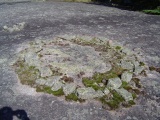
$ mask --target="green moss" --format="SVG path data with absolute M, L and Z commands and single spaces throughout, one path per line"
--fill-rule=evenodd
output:
M 129 85 L 128 84 L 126 81 L 122 81 L 121 89 L 122 88 L 123 88 Z
M 113 100 L 119 102 L 123 102 L 124 100 L 124 98 L 119 94 L 115 91 L 111 91 L 111 92 L 113 95 Z
M 140 83 L 140 79 L 138 78 L 132 78 L 132 81 L 134 81 L 136 85 L 136 87 L 141 88 L 142 87 Z
M 38 69 L 35 68 L 35 66 L 29 66 L 29 65 L 24 63 L 24 61 L 18 61 L 13 65 L 15 69 L 15 70 L 18 75 L 18 77 L 20 80 L 22 84 L 24 84 L 32 86 L 35 84 L 35 80 L 39 78 L 40 74 Z
M 118 102 L 114 100 L 111 100 L 107 102 L 107 103 L 111 109 L 115 109 L 119 107 L 119 102 Z
M 114 97 L 108 98 L 108 96 L 107 95 L 102 97 L 99 99 L 103 105 L 108 105 L 111 109 L 115 109 L 119 107 L 120 103 L 124 102 L 125 101 L 123 97 L 115 91 L 114 90 L 112 91 L 111 92 L 113 96 Z
M 74 101 L 85 102 L 85 100 L 78 98 L 78 96 L 74 93 L 72 93 L 66 96 L 65 97 L 66 100 L 69 101 Z
M 133 100 L 130 100 L 129 102 L 128 100 L 128 104 L 132 106 L 133 105 L 135 105 L 135 102 Z
M 60 96 L 64 95 L 63 89 L 62 88 L 56 91 L 52 91 L 52 94 L 56 96 Z
M 86 78 L 82 78 L 82 80 L 83 84 L 87 87 L 91 87 L 96 90 L 102 89 L 101 88 L 96 82 L 96 81 Z
M 132 93 L 132 95 L 133 99 L 137 98 L 137 95 L 134 93 Z
M 145 66 L 145 63 L 143 62 L 139 62 L 140 66 Z
M 36 89 L 37 92 L 42 92 L 55 95 L 56 96 L 60 96 L 64 95 L 63 89 L 61 87 L 59 90 L 55 91 L 52 90 L 51 87 L 45 86 L 37 86 Z
M 122 49 L 121 46 L 116 46 L 115 49 L 117 50 L 121 50 Z

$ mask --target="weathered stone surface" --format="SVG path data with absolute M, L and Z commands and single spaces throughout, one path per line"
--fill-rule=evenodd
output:
M 125 69 L 127 69 L 133 71 L 133 64 L 130 62 L 128 62 L 124 60 L 122 60 L 121 63 L 121 67 Z
M 119 88 L 122 84 L 122 82 L 119 77 L 115 78 L 112 78 L 108 80 L 107 88 L 108 87 L 110 89 L 115 89 Z
M 111 92 L 107 89 L 109 88 L 105 88 L 103 92 L 104 92 L 105 95 L 109 94 Z
M 56 91 L 60 89 L 64 86 L 64 84 L 58 80 L 56 80 L 51 89 L 51 90 Z
M 51 78 L 47 78 L 46 81 L 45 85 L 51 87 L 52 87 L 56 80 L 55 81 L 54 77 L 49 77 Z
M 121 51 L 127 55 L 130 55 L 132 53 L 131 50 L 127 49 L 129 48 L 125 48 Z
M 15 25 L 14 25 L 11 27 L 5 26 L 7 25 L 3 26 L 3 28 L 4 30 L 10 32 L 11 33 L 17 31 L 21 31 L 23 28 L 24 30 L 24 28 L 26 24 L 25 22 L 21 22 L 23 23 L 19 23 Z
M 78 97 L 82 99 L 93 99 L 95 94 L 95 90 L 93 88 L 89 87 L 90 88 L 78 88 L 77 91 Z
M 67 95 L 68 95 L 74 92 L 76 88 L 76 84 L 74 83 L 68 83 L 70 84 L 66 83 L 63 87 L 64 94 Z
M 141 73 L 144 69 L 144 67 L 142 66 L 137 66 L 136 68 L 135 66 L 134 74 L 137 75 Z
M 134 100 L 133 99 L 132 94 L 123 88 L 119 89 L 115 89 L 121 96 L 122 94 L 122 96 L 125 100 L 126 101 Z
M 47 77 L 52 75 L 52 72 L 50 68 L 46 66 L 41 66 L 43 67 L 39 67 L 39 70 L 41 74 L 41 77 Z
M 38 55 L 36 53 L 29 51 L 30 52 L 26 52 L 24 56 L 24 59 L 26 63 L 30 66 L 38 66 L 36 65 L 40 62 L 39 59 Z
M 132 77 L 133 74 L 129 72 L 125 71 L 126 72 L 122 73 L 121 80 L 127 82 L 127 83 L 131 81 Z
M 104 96 L 105 95 L 101 90 L 99 90 L 97 91 L 96 92 L 94 96 L 96 96 L 93 98 L 98 98 Z
M 48 82 L 44 79 L 41 78 L 36 80 L 36 84 L 41 85 L 45 85 L 46 82 Z
M 132 64 L 134 65 L 134 68 L 140 65 L 138 61 L 132 60 Z

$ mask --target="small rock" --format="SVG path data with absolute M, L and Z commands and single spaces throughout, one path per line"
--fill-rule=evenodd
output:
M 127 83 L 131 81 L 132 77 L 133 74 L 129 72 L 125 71 L 126 72 L 122 73 L 121 80 L 127 82 Z
M 65 95 L 68 95 L 74 92 L 76 88 L 76 84 L 74 83 L 70 83 L 68 84 L 68 83 L 63 86 L 63 90 Z
M 125 69 L 133 71 L 133 64 L 130 62 L 129 62 L 122 60 L 121 63 L 121 67 Z
M 105 87 L 104 91 L 103 91 L 105 95 L 108 95 L 110 92 L 107 87 L 106 89 Z
M 141 73 L 144 69 L 144 67 L 142 66 L 137 66 L 136 68 L 135 66 L 134 74 L 137 75 Z
M 56 81 L 55 82 L 52 87 L 51 90 L 56 91 L 60 89 L 64 86 L 64 84 L 58 80 Z
M 99 91 L 96 91 L 94 98 L 99 98 L 105 95 L 101 90 L 97 90 Z
M 47 80 L 41 78 L 36 80 L 36 84 L 41 85 L 45 85 L 46 81 Z
M 102 83 L 97 84 L 101 87 L 103 87 L 105 85 Z
M 78 88 L 77 91 L 78 97 L 82 99 L 93 99 L 94 98 L 95 90 L 91 87 L 87 87 L 89 88 Z
M 26 63 L 30 66 L 37 66 L 37 63 L 39 63 L 39 58 L 37 54 L 31 51 L 27 52 L 24 56 L 24 59 Z
M 120 87 L 122 84 L 122 82 L 119 77 L 115 78 L 110 78 L 108 81 L 107 87 L 111 89 L 115 89 Z
M 51 87 L 52 87 L 55 82 L 56 81 L 52 78 L 48 78 L 46 81 L 45 85 Z
M 132 94 L 123 88 L 119 89 L 115 89 L 121 96 L 122 94 L 122 96 L 125 100 L 126 101 L 134 100 L 133 99 Z
M 52 75 L 53 74 L 50 68 L 46 66 L 42 66 L 44 67 L 40 67 L 39 70 L 41 74 L 41 77 L 47 77 Z
M 131 51 L 127 48 L 125 48 L 121 51 L 127 55 L 130 55 L 131 53 Z

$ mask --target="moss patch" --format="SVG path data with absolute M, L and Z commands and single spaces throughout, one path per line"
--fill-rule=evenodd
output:
M 37 86 L 36 89 L 37 92 L 44 92 L 50 94 L 52 94 L 56 96 L 60 96 L 64 95 L 63 89 L 61 87 L 60 89 L 56 91 L 52 91 L 51 88 L 52 87 L 44 86 Z
M 78 96 L 74 93 L 72 93 L 66 96 L 65 97 L 66 100 L 69 101 L 74 101 L 85 102 L 85 100 L 78 98 Z
M 23 61 L 18 61 L 13 65 L 15 69 L 15 70 L 18 75 L 19 79 L 20 79 L 22 84 L 33 86 L 35 84 L 35 80 L 39 78 L 40 76 L 39 70 L 34 67 L 36 66 L 30 66 Z
M 120 103 L 124 101 L 124 98 L 119 94 L 115 91 L 114 90 L 110 92 L 112 93 L 112 98 L 108 99 L 107 97 L 109 96 L 103 96 L 101 99 L 100 97 L 100 101 L 103 103 L 101 104 L 108 105 L 111 109 L 115 109 L 119 107 Z

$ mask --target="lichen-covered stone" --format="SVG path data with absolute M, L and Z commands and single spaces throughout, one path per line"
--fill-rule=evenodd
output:
M 142 66 L 137 66 L 136 68 L 135 66 L 134 74 L 137 75 L 141 73 L 144 69 L 144 67 Z
M 129 72 L 125 71 L 126 72 L 122 73 L 121 80 L 127 82 L 127 83 L 131 81 L 132 77 L 133 74 Z
M 119 88 L 121 89 L 115 89 L 117 92 L 118 93 L 126 100 L 124 101 L 128 101 L 133 100 L 132 94 L 123 88 Z
M 107 87 L 110 89 L 115 89 L 119 88 L 122 84 L 122 82 L 119 77 L 115 77 L 117 78 L 110 78 L 108 81 Z
M 123 69 L 127 69 L 128 70 L 133 71 L 133 64 L 130 62 L 128 62 L 124 60 L 122 60 L 120 64 Z
M 37 54 L 33 52 L 29 51 L 30 52 L 26 52 L 24 56 L 24 59 L 26 63 L 30 66 L 37 66 L 38 63 L 39 65 L 40 60 L 39 62 L 39 58 Z
M 105 95 L 108 95 L 110 92 L 107 87 L 106 89 L 105 87 L 104 91 L 103 91 Z
M 47 78 L 46 81 L 45 85 L 51 87 L 53 86 L 56 80 L 55 81 L 54 77 L 49 77 L 51 78 Z
M 46 82 L 48 82 L 44 79 L 40 78 L 41 79 L 37 79 L 36 82 L 37 85 L 45 85 Z
M 63 91 L 65 95 L 68 95 L 74 92 L 76 88 L 76 84 L 74 83 L 66 83 L 63 87 Z
M 41 77 L 46 77 L 51 76 L 53 72 L 52 72 L 50 68 L 46 66 L 41 66 L 43 67 L 39 67 L 39 69 Z
M 97 91 L 96 91 L 91 87 L 87 87 L 89 88 L 78 88 L 77 91 L 78 97 L 82 99 L 92 99 L 97 97 L 101 97 L 105 94 L 103 92 L 99 90 Z
M 56 80 L 51 89 L 51 90 L 56 91 L 60 89 L 64 86 L 64 84 L 58 80 Z
M 26 23 L 24 22 L 20 23 L 19 23 L 15 25 L 14 25 L 11 27 L 5 26 L 7 25 L 3 26 L 3 28 L 4 30 L 10 32 L 11 33 L 17 31 L 21 31 L 23 28 L 24 30 L 24 28 L 26 25 Z

